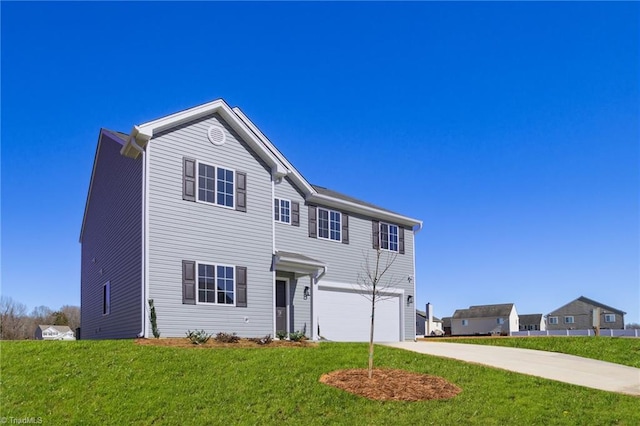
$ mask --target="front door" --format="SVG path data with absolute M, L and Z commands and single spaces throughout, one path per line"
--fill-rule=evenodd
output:
M 287 282 L 283 280 L 276 280 L 276 305 L 275 309 L 276 313 L 276 333 L 281 332 L 287 332 L 287 301 L 286 292 Z

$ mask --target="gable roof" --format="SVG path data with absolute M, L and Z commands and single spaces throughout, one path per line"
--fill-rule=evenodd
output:
M 556 309 L 547 315 L 550 315 L 562 309 L 571 304 L 579 301 L 611 312 L 612 313 L 616 313 L 620 315 L 626 315 L 626 312 L 601 303 L 583 296 L 581 296 L 576 299 Z
M 118 137 L 124 137 L 125 143 L 121 151 L 122 155 L 137 159 L 154 135 L 185 123 L 214 114 L 219 114 L 225 121 L 271 169 L 273 176 L 277 178 L 288 177 L 303 194 L 307 202 L 320 204 L 350 212 L 358 213 L 410 227 L 415 231 L 419 231 L 422 227 L 422 221 L 387 210 L 346 195 L 317 186 L 312 186 L 241 110 L 237 107 L 231 108 L 222 98 L 163 117 L 133 127 L 129 136 L 113 131 Z
M 542 314 L 521 314 L 523 315 L 519 315 L 519 321 L 520 325 L 529 324 L 540 324 L 542 321 Z
M 38 326 L 42 332 L 48 329 L 53 329 L 59 332 L 59 333 L 63 333 L 72 332 L 71 328 L 69 326 L 63 325 L 38 325 Z
M 425 318 L 426 320 L 426 312 L 416 309 L 416 314 L 420 316 Z M 434 316 L 432 318 L 433 323 L 434 322 L 441 322 L 443 321 Z
M 471 306 L 467 309 L 460 309 L 455 311 L 452 318 L 457 319 L 485 318 L 488 317 L 508 317 L 513 309 L 514 305 L 512 302 L 507 304 L 483 305 Z

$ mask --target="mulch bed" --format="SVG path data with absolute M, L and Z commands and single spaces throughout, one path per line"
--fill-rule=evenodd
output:
M 143 345 L 171 347 L 192 348 L 250 348 L 289 347 L 315 347 L 318 345 L 316 342 L 306 341 L 295 342 L 286 340 L 273 340 L 270 344 L 261 345 L 247 339 L 241 339 L 235 343 L 224 343 L 218 342 L 212 338 L 205 344 L 197 345 L 192 343 L 186 338 L 170 338 L 148 339 L 140 338 L 135 340 L 136 344 Z
M 321 376 L 320 382 L 372 400 L 417 401 L 453 398 L 463 390 L 444 379 L 439 377 L 395 369 L 373 369 L 372 379 L 368 379 L 368 369 L 348 369 L 335 371 Z

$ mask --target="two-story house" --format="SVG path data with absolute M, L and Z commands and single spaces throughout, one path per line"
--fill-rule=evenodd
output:
M 99 136 L 81 231 L 81 323 L 83 339 L 150 337 L 148 300 L 154 300 L 158 327 L 163 337 L 184 337 L 187 330 L 203 329 L 209 333 L 233 332 L 244 338 L 302 330 L 309 338 L 342 341 L 368 341 L 370 304 L 356 280 L 367 257 L 372 261 L 380 249 L 383 258 L 396 257 L 387 275 L 397 284 L 385 290 L 388 297 L 376 304 L 376 341 L 414 340 L 415 336 L 415 235 L 423 222 L 318 186 L 311 185 L 239 108 L 232 108 L 223 100 L 218 100 L 133 127 L 129 134 L 102 129 Z
M 514 303 L 508 303 L 506 304 L 483 305 L 471 306 L 467 309 L 460 309 L 456 310 L 451 318 L 451 335 L 476 335 L 493 334 L 510 335 L 511 332 L 518 331 L 519 325 L 519 319 Z

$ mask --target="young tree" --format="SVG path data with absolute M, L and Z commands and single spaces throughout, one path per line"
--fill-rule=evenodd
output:
M 374 340 L 375 318 L 376 303 L 394 296 L 386 290 L 397 286 L 400 282 L 400 278 L 394 278 L 393 275 L 389 275 L 389 271 L 396 259 L 397 253 L 385 251 L 385 255 L 383 260 L 383 251 L 378 248 L 375 254 L 375 263 L 370 262 L 368 254 L 365 256 L 364 263 L 361 267 L 361 271 L 358 275 L 357 279 L 357 283 L 362 291 L 362 295 L 371 303 L 370 331 L 369 342 L 368 377 L 372 378 L 374 359 Z
M 10 297 L 4 296 L 0 296 L 0 339 L 5 340 L 9 340 L 24 339 L 28 338 L 33 330 L 29 330 L 29 319 L 26 313 L 27 307 L 23 304 L 15 301 Z

